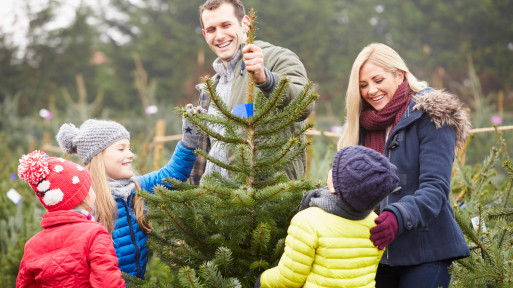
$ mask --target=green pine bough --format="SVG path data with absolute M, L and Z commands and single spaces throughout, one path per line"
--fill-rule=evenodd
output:
M 480 164 L 474 166 L 464 166 L 460 157 L 455 161 L 453 177 L 451 185 L 453 194 L 457 195 L 457 200 L 461 201 L 455 208 L 455 217 L 466 239 L 472 256 L 455 261 L 451 267 L 451 287 L 481 287 L 500 288 L 513 287 L 513 231 L 512 227 L 513 213 L 513 166 L 510 160 L 502 134 L 496 131 L 499 147 L 493 147 L 488 157 Z M 497 170 L 497 164 L 502 164 L 503 171 Z M 467 143 L 467 148 L 472 138 Z
M 254 115 L 248 118 L 234 115 L 217 94 L 212 79 L 206 78 L 203 82 L 214 109 L 220 110 L 220 116 L 203 113 L 190 115 L 185 113 L 185 108 L 179 108 L 180 112 L 214 140 L 222 143 L 233 157 L 229 163 L 220 162 L 198 148 L 196 153 L 229 171 L 230 178 L 224 178 L 217 172 L 203 177 L 201 184 L 197 186 L 171 179 L 166 180 L 178 189 L 170 191 L 163 186 L 155 186 L 153 193 L 140 192 L 147 205 L 149 218 L 156 228 L 149 235 L 148 245 L 155 251 L 162 262 L 167 264 L 175 274 L 174 278 L 178 287 L 252 287 L 259 274 L 277 264 L 284 250 L 286 233 L 291 219 L 297 211 L 304 192 L 320 187 L 319 183 L 308 180 L 289 180 L 284 171 L 293 160 L 303 155 L 309 143 L 303 140 L 305 132 L 314 125 L 305 123 L 303 127 L 289 137 L 283 137 L 298 120 L 309 105 L 318 98 L 312 83 L 307 84 L 302 91 L 289 103 L 284 102 L 290 79 L 282 78 L 271 95 L 267 97 L 257 89 L 254 90 Z M 225 133 L 217 133 L 212 129 L 214 125 L 223 126 Z
M 148 217 L 156 228 L 149 234 L 148 244 L 157 254 L 161 262 L 166 263 L 174 273 L 175 285 L 179 287 L 252 287 L 258 275 L 265 270 L 277 264 L 284 250 L 286 233 L 291 219 L 297 211 L 304 192 L 320 187 L 320 184 L 305 180 L 289 180 L 284 171 L 293 160 L 303 155 L 309 143 L 304 140 L 306 131 L 314 125 L 305 123 L 303 127 L 290 136 L 290 128 L 302 116 L 309 105 L 318 98 L 310 82 L 290 103 L 284 103 L 290 80 L 286 78 L 281 79 L 271 94 L 267 96 L 253 86 L 248 89 L 247 102 L 255 104 L 252 117 L 240 117 L 233 113 L 216 93 L 216 88 L 212 79 L 204 78 L 203 83 L 212 104 L 211 109 L 217 109 L 219 116 L 204 113 L 191 115 L 186 113 L 185 108 L 178 108 L 183 116 L 187 117 L 214 141 L 221 142 L 232 157 L 228 164 L 213 158 L 201 149 L 195 150 L 199 157 L 203 157 L 228 171 L 230 178 L 225 178 L 217 172 L 204 176 L 199 186 L 171 179 L 167 179 L 177 190 L 169 190 L 162 186 L 155 187 L 153 193 L 139 192 L 145 199 L 148 210 Z M 254 37 L 254 11 L 251 9 L 250 42 Z M 223 127 L 224 134 L 216 132 L 212 126 Z
M 320 184 L 305 180 L 289 180 L 284 171 L 290 162 L 303 154 L 309 144 L 300 140 L 312 125 L 307 124 L 295 134 L 285 139 L 279 136 L 284 134 L 303 112 L 319 96 L 312 90 L 312 83 L 307 84 L 301 93 L 289 105 L 283 105 L 289 79 L 283 78 L 267 99 L 260 91 L 256 93 L 254 117 L 245 118 L 234 115 L 220 99 L 216 92 L 212 80 L 207 78 L 204 83 L 215 107 L 221 112 L 221 116 L 205 114 L 186 115 L 184 108 L 180 108 L 181 112 L 212 138 L 223 143 L 235 158 L 229 163 L 222 163 L 198 148 L 197 153 L 227 170 L 231 177 L 225 178 L 216 172 L 204 177 L 201 184 L 197 186 L 171 179 L 166 180 L 178 189 L 170 191 L 163 186 L 155 187 L 153 193 L 140 192 L 147 204 L 149 219 L 160 228 L 150 233 L 148 243 L 151 249 L 157 253 L 160 259 L 175 271 L 177 284 L 181 287 L 252 287 L 257 276 L 265 270 L 277 264 L 283 252 L 286 233 L 290 220 L 296 212 L 303 195 L 307 191 L 318 188 Z M 227 133 L 219 134 L 212 130 L 212 125 L 221 125 Z

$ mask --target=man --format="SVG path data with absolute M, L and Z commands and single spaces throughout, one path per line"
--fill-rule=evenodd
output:
M 288 103 L 301 92 L 308 81 L 305 68 L 296 54 L 287 49 L 275 46 L 262 41 L 257 41 L 253 44 L 244 45 L 247 38 L 250 21 L 240 0 L 207 0 L 200 8 L 200 19 L 204 38 L 211 49 L 218 57 L 213 64 L 216 73 L 212 78 L 216 86 L 216 92 L 224 101 L 230 109 L 246 102 L 247 90 L 250 72 L 254 73 L 256 88 L 261 90 L 268 97 L 283 76 L 290 79 L 286 103 Z M 202 157 L 198 157 L 190 178 L 192 184 L 198 184 L 203 174 L 209 174 L 216 171 L 228 178 L 228 172 Z M 226 163 L 230 160 L 231 155 L 227 155 L 226 150 L 220 143 L 216 143 L 210 147 L 209 138 L 205 137 L 199 146 L 212 156 Z M 286 168 L 287 176 L 291 179 L 297 179 L 305 176 L 306 164 L 306 155 L 303 155 Z M 204 93 L 202 84 L 197 86 L 200 91 L 200 105 L 211 114 L 220 113 L 212 109 L 208 109 L 211 105 L 209 97 Z M 300 128 L 302 123 L 313 110 L 315 104 L 311 103 L 305 112 L 290 129 L 290 134 L 283 137 L 290 137 L 294 131 Z M 218 129 L 217 133 L 223 133 L 222 129 Z

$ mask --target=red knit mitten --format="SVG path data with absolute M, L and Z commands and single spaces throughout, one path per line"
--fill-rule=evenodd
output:
M 395 214 L 389 211 L 384 211 L 379 217 L 375 219 L 376 226 L 370 229 L 371 234 L 370 239 L 374 244 L 377 247 L 382 250 L 391 243 L 397 234 L 398 228 L 398 223 Z

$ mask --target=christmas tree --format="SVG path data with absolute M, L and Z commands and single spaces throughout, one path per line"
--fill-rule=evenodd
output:
M 282 136 L 286 130 L 302 116 L 305 110 L 318 96 L 310 82 L 289 104 L 284 101 L 289 82 L 287 78 L 281 79 L 271 95 L 266 97 L 250 82 L 247 96 L 248 102 L 243 108 L 245 115 L 231 111 L 216 93 L 216 88 L 212 79 L 204 78 L 203 82 L 213 104 L 210 109 L 218 109 L 220 116 L 203 113 L 188 114 L 185 108 L 180 108 L 181 112 L 213 139 L 222 143 L 236 158 L 228 163 L 223 163 L 199 149 L 195 152 L 229 172 L 229 179 L 216 172 L 203 177 L 199 186 L 170 179 L 166 180 L 178 189 L 168 190 L 161 186 L 155 188 L 153 194 L 140 192 L 147 204 L 149 219 L 160 228 L 150 233 L 148 244 L 158 255 L 161 261 L 169 265 L 176 273 L 175 284 L 181 287 L 252 287 L 258 275 L 266 269 L 277 265 L 283 252 L 286 233 L 290 220 L 296 212 L 304 193 L 320 185 L 303 179 L 290 181 L 284 171 L 290 162 L 303 154 L 308 144 L 303 140 L 304 134 L 313 124 L 307 124 L 299 131 L 287 139 Z M 214 131 L 213 126 L 220 126 L 225 130 L 224 135 Z M 250 26 L 249 42 L 254 38 L 254 25 Z M 254 14 L 251 10 L 250 17 L 254 22 Z
M 493 148 L 488 158 L 480 165 L 476 165 L 474 169 L 461 163 L 461 157 L 455 164 L 455 174 L 452 181 L 453 192 L 457 193 L 456 201 L 460 201 L 458 206 L 455 210 L 456 219 L 465 236 L 471 252 L 471 256 L 454 262 L 451 268 L 452 276 L 451 287 L 488 287 L 492 288 L 513 287 L 513 231 L 510 224 L 513 219 L 513 165 L 509 159 L 505 143 L 500 133 L 497 132 L 500 148 Z M 498 173 L 494 166 L 500 160 L 506 173 Z M 494 178 L 499 180 L 500 185 L 495 184 Z

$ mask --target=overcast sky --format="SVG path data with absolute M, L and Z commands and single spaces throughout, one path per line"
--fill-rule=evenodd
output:
M 32 14 L 48 6 L 49 1 L 57 3 L 56 19 L 50 23 L 45 25 L 45 29 L 51 30 L 66 27 L 73 21 L 75 13 L 74 12 L 80 4 L 82 2 L 92 7 L 96 7 L 108 3 L 108 0 L 1 0 L 0 11 L 0 33 L 3 35 L 7 35 L 8 43 L 14 44 L 22 48 L 27 44 L 26 37 L 29 25 L 29 20 L 27 16 L 27 2 L 32 12 Z
M 26 1 L 20 0 L 2 0 L 2 4 L 0 10 L 0 25 L 1 33 L 11 35 L 8 37 L 17 43 L 24 43 L 24 39 L 28 29 L 29 20 L 27 16 L 27 5 Z M 63 27 L 69 24 L 72 20 L 74 15 L 73 11 L 80 1 L 74 0 L 67 1 L 62 1 L 63 4 L 56 15 L 59 15 L 55 21 L 48 24 L 47 28 L 52 29 Z M 47 5 L 50 0 L 32 0 L 27 1 L 33 11 L 38 11 Z

